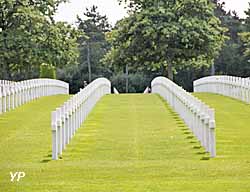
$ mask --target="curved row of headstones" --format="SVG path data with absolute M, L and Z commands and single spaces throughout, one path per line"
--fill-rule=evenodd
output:
M 32 79 L 30 80 L 26 80 L 18 82 L 15 82 L 3 80 L 0 81 L 0 114 L 1 114 L 16 108 L 30 101 L 43 96 L 47 96 L 59 94 L 69 94 L 69 84 L 59 80 L 49 79 Z
M 77 130 L 84 122 L 86 118 L 91 111 L 95 105 L 100 99 L 103 96 L 111 93 L 111 85 L 110 81 L 104 78 L 100 78 L 95 80 L 75 95 L 73 96 L 60 107 L 53 111 L 52 114 L 51 125 L 52 123 L 52 159 L 57 160 L 59 155 L 61 155 L 66 146 L 70 141 L 75 134 Z
M 209 107 L 201 101 L 180 87 L 170 80 L 164 77 L 156 77 L 151 84 L 152 93 L 157 93 L 161 95 L 180 116 L 198 139 L 207 152 L 210 152 L 211 157 L 216 157 L 215 120 L 214 110 Z M 110 81 L 104 78 L 99 78 L 91 83 L 77 94 L 72 97 L 60 107 L 52 112 L 52 158 L 57 159 L 76 132 L 100 98 L 105 95 L 111 93 L 111 85 Z M 44 96 L 59 94 L 69 94 L 69 85 L 66 83 L 58 80 L 46 79 L 35 79 L 18 82 L 4 81 L 0 81 L 0 113 L 8 111 L 17 107 L 31 100 Z M 217 93 L 243 100 L 244 101 L 249 102 L 250 96 L 250 80 L 241 78 L 226 76 L 213 76 L 200 79 L 194 82 L 194 88 L 195 92 L 210 92 Z M 119 95 L 119 93 L 114 87 L 114 93 Z M 147 88 L 144 93 L 149 92 L 149 88 Z
M 197 80 L 193 82 L 194 88 L 194 92 L 207 92 L 219 94 L 237 99 L 247 103 L 250 104 L 250 80 L 249 78 L 245 78 L 229 76 L 208 76 L 210 77 L 205 77 Z
M 152 81 L 151 85 L 152 93 L 157 93 L 168 102 L 174 111 L 178 113 L 185 123 L 191 130 L 200 142 L 203 147 L 209 152 L 211 157 L 216 157 L 216 151 L 215 128 L 215 118 L 214 109 L 211 108 L 190 93 L 186 91 L 182 88 L 170 80 L 164 77 L 157 77 Z

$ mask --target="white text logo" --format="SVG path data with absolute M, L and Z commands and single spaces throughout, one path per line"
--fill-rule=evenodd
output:
M 19 182 L 21 178 L 24 178 L 25 176 L 25 172 L 16 172 L 14 173 L 10 172 L 11 180 L 11 182 L 14 182 L 16 177 L 16 181 Z

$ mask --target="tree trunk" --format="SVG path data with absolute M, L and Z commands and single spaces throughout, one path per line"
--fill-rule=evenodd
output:
M 216 65 L 212 64 L 211 69 L 211 76 L 214 76 L 215 74 L 215 66 Z
M 92 75 L 91 72 L 92 74 L 91 70 L 90 55 L 90 44 L 91 43 L 87 42 L 87 56 L 88 70 L 89 79 L 89 83 L 91 83 L 92 79 Z
M 174 77 L 173 72 L 173 68 L 171 63 L 169 62 L 167 66 L 168 74 L 168 78 L 173 81 Z
M 1 70 L 2 72 L 1 77 L 2 75 L 1 79 L 10 80 L 10 76 L 9 63 L 7 58 L 6 57 L 5 55 L 3 58 L 2 64 L 1 68 L 2 66 L 2 70 Z M 8 52 L 8 46 L 7 37 L 7 33 L 5 32 L 3 32 L 3 39 L 4 45 L 3 52 Z
M 128 69 L 128 63 L 126 66 L 126 93 L 130 92 L 129 91 L 129 87 L 128 89 L 129 84 L 128 79 L 128 72 L 129 74 Z

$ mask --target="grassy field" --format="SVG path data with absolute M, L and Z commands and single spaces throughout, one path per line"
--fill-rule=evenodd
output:
M 238 101 L 220 96 L 204 94 L 198 94 L 199 97 L 216 109 L 217 127 L 217 145 L 218 157 L 210 160 L 202 160 L 207 156 L 192 135 L 179 119 L 157 95 L 113 95 L 105 96 L 96 106 L 83 127 L 79 129 L 76 135 L 63 153 L 62 159 L 55 161 L 51 161 L 50 112 L 66 100 L 69 96 L 55 96 L 43 98 L 23 106 L 12 112 L 0 116 L 0 191 L 22 192 L 31 191 L 67 192 L 71 191 L 92 192 L 133 192 L 200 191 L 238 191 L 250 191 L 250 107 Z M 10 183 L 10 172 L 23 171 L 27 174 L 20 182 Z

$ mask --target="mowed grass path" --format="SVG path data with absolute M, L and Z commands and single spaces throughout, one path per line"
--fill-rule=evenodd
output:
M 183 191 L 250 191 L 250 117 L 250 107 L 240 102 L 220 96 L 208 95 L 197 95 L 216 108 L 217 122 L 218 158 L 207 160 L 202 160 L 204 156 L 207 156 L 176 114 L 156 95 L 132 95 L 113 95 L 105 96 L 97 105 L 82 128 L 80 128 L 75 136 L 59 161 L 51 161 L 50 111 L 67 99 L 67 96 L 56 96 L 43 98 L 23 106 L 15 111 L 0 116 L 0 191 L 63 191 L 110 192 Z M 9 171 L 25 171 L 26 177 L 18 183 L 11 183 Z M 234 116 L 228 110 L 232 107 L 235 111 Z M 36 108 L 40 112 L 34 112 Z

